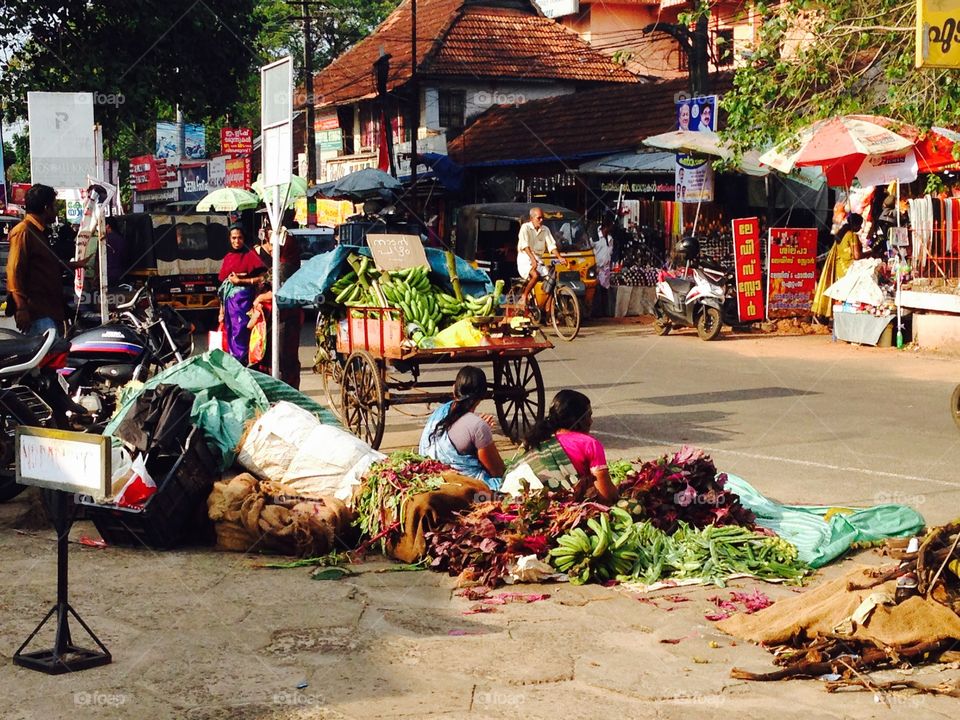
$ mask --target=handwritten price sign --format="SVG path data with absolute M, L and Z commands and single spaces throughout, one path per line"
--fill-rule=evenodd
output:
M 98 496 L 108 495 L 111 474 L 111 453 L 109 437 L 37 427 L 20 426 L 15 432 L 17 483 L 52 489 Z
M 376 265 L 382 270 L 394 270 L 419 266 L 428 265 L 428 263 L 422 243 L 419 237 L 415 235 L 395 234 L 369 234 L 366 239 Z
M 960 3 L 956 0 L 917 0 L 916 51 L 915 67 L 960 68 Z

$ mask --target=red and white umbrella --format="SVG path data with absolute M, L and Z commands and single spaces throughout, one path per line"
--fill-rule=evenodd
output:
M 815 166 L 820 168 L 831 186 L 849 187 L 861 171 L 867 174 L 861 180 L 861 184 L 879 184 L 900 178 L 907 180 L 916 178 L 915 158 L 910 162 L 905 155 L 914 145 L 918 134 L 916 129 L 884 117 L 865 115 L 847 115 L 818 121 L 802 129 L 793 136 L 760 156 L 760 162 L 786 174 L 798 167 Z M 874 182 L 880 176 L 888 179 Z
M 960 144 L 960 133 L 944 128 L 934 126 L 918 140 L 914 148 L 920 172 L 931 173 L 947 169 L 956 169 L 960 167 L 960 163 L 953 153 L 954 147 Z

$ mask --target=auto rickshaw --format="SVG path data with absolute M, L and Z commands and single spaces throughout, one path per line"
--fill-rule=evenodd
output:
M 558 282 L 572 288 L 586 309 L 592 306 L 597 280 L 596 262 L 591 242 L 590 229 L 581 214 L 563 207 L 539 203 L 495 203 L 467 205 L 458 209 L 455 224 L 454 248 L 457 255 L 487 270 L 493 280 L 502 279 L 509 285 L 512 278 L 518 275 L 516 260 L 520 224 L 528 221 L 531 208 L 538 207 L 543 211 L 545 224 L 557 242 L 559 251 L 568 260 L 568 265 L 559 267 Z M 546 296 L 538 283 L 536 290 L 538 303 L 542 305 Z

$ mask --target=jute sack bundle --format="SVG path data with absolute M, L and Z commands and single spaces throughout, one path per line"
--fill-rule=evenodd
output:
M 779 600 L 771 606 L 751 615 L 738 614 L 717 623 L 718 629 L 736 637 L 766 645 L 790 644 L 826 635 L 845 635 L 853 639 L 892 646 L 904 646 L 953 638 L 960 641 L 960 618 L 950 609 L 934 600 L 918 596 L 911 597 L 899 604 L 878 604 L 863 623 L 851 622 L 861 604 L 872 595 L 894 598 L 897 581 L 891 581 L 864 590 L 847 590 L 848 582 L 860 587 L 871 580 L 865 569 L 858 568 L 839 578 L 809 590 L 800 595 Z
M 217 483 L 208 499 L 208 512 L 216 531 L 218 548 L 225 550 L 269 552 L 301 556 L 313 556 L 327 554 L 336 547 L 337 538 L 347 533 L 352 520 L 351 513 L 344 503 L 334 498 L 306 499 L 297 496 L 291 489 L 276 483 L 260 482 L 250 474 L 242 474 L 228 481 Z
M 425 533 L 435 530 L 452 518 L 454 513 L 465 510 L 475 502 L 490 500 L 491 490 L 482 480 L 464 476 L 452 471 L 443 472 L 444 484 L 435 490 L 415 495 L 406 502 L 402 513 L 404 522 L 399 540 L 387 543 L 387 551 L 390 556 L 402 562 L 411 563 L 419 561 L 426 553 Z

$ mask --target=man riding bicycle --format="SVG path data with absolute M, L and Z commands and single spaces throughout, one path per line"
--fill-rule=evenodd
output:
M 544 225 L 544 218 L 543 211 L 538 207 L 532 207 L 529 213 L 529 222 L 523 223 L 520 228 L 517 248 L 518 254 L 517 265 L 520 276 L 527 280 L 522 292 L 521 307 L 527 307 L 529 296 L 539 279 L 547 274 L 547 269 L 542 261 L 541 256 L 545 251 L 551 252 L 561 263 L 566 264 L 566 260 L 558 251 L 556 242 L 549 228 Z M 552 311 L 552 296 L 548 296 L 546 310 L 548 314 Z

